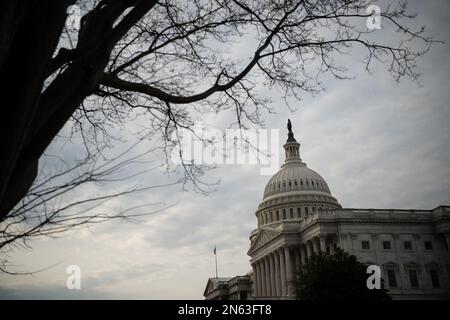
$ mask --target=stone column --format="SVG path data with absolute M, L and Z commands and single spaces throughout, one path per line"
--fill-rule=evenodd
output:
M 268 255 L 268 256 L 270 268 L 271 284 L 271 296 L 276 296 L 276 278 L 275 273 L 274 258 L 272 253 Z
M 264 297 L 270 296 L 269 295 L 269 282 L 270 280 L 268 276 L 269 270 L 269 268 L 267 268 L 267 261 L 265 257 L 263 257 L 261 262 L 264 269 L 264 274 L 263 272 L 264 279 L 263 283 L 264 287 Z
M 322 253 L 326 253 L 326 243 L 325 238 L 324 236 L 320 236 L 319 238 L 320 250 Z
M 265 296 L 267 297 L 271 295 L 270 288 L 271 283 L 270 280 L 270 273 L 269 264 L 267 258 L 268 257 L 264 257 L 265 275 L 265 288 L 266 286 L 265 292 Z
M 295 271 L 296 275 L 301 269 L 301 265 L 300 252 L 300 247 L 295 247 L 294 253 L 295 259 Z
M 312 240 L 313 248 L 314 255 L 315 253 L 316 255 L 319 254 L 320 250 L 319 247 L 319 243 L 317 238 L 313 238 Z
M 292 265 L 289 248 L 288 247 L 284 247 L 284 251 L 286 270 L 287 288 L 288 296 L 291 296 L 293 293 L 293 280 Z
M 286 271 L 284 255 L 284 253 L 281 248 L 279 251 L 278 249 L 278 251 L 280 263 L 280 268 L 281 284 L 281 288 L 282 296 L 286 296 L 287 294 L 287 286 Z
M 336 244 L 336 236 L 333 236 L 332 241 L 332 243 L 330 245 L 330 253 L 332 256 L 335 252 L 335 248 L 334 248 Z
M 252 264 L 253 274 L 253 296 L 258 296 L 258 283 L 257 279 L 258 275 L 257 268 L 257 264 L 256 262 Z
M 281 289 L 281 287 L 280 264 L 278 251 L 275 251 L 273 255 L 274 259 L 275 269 L 275 276 L 276 292 L 276 296 L 278 297 L 282 296 Z
M 264 292 L 265 288 L 264 283 L 264 264 L 261 259 L 258 260 L 259 272 L 259 296 L 262 297 L 264 296 Z
M 259 273 L 260 285 L 260 296 L 265 296 L 265 273 L 264 264 L 262 260 L 259 260 L 260 274 Z
M 256 289 L 257 287 L 257 292 L 256 296 L 258 297 L 262 296 L 262 284 L 261 269 L 261 265 L 260 261 L 257 261 L 256 263 L 256 267 L 257 275 L 255 278 L 257 282 L 256 282 L 257 284 Z
M 307 253 L 306 244 L 304 244 L 300 246 L 301 260 L 302 266 L 305 265 L 307 257 Z
M 307 256 L 308 258 L 311 257 L 312 253 L 312 244 L 311 240 L 308 240 L 305 245 L 306 247 Z

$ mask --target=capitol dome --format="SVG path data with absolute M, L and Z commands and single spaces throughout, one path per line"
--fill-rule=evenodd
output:
M 306 166 L 307 165 L 302 163 L 300 164 L 292 164 L 283 166 L 269 181 L 266 186 L 264 193 L 264 199 L 274 195 L 282 194 L 286 192 L 299 191 L 319 191 L 331 195 L 329 188 L 325 180 L 316 172 Z
M 264 191 L 263 200 L 259 206 L 256 215 L 258 219 L 258 226 L 266 225 L 282 221 L 295 220 L 300 220 L 306 218 L 317 211 L 324 210 L 331 210 L 341 208 L 341 206 L 332 195 L 328 186 L 323 177 L 313 170 L 307 167 L 306 163 L 302 162 L 300 155 L 300 144 L 295 140 L 290 121 L 288 123 L 288 138 L 284 146 L 286 158 L 284 163 L 279 171 L 271 177 L 266 186 Z

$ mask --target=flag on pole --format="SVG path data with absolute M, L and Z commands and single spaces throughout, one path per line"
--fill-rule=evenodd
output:
M 216 245 L 213 250 L 214 255 L 216 255 Z

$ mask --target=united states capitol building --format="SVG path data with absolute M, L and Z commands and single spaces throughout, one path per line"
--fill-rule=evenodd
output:
M 364 209 L 342 208 L 338 200 L 331 194 L 329 186 L 323 177 L 307 166 L 300 156 L 300 145 L 296 140 L 288 122 L 288 139 L 284 145 L 285 161 L 281 168 L 268 182 L 265 188 L 263 198 L 256 211 L 257 227 L 250 235 L 251 244 L 248 253 L 252 269 L 247 275 L 230 278 L 209 278 L 204 293 L 205 299 L 294 299 L 296 295 L 296 276 L 309 256 L 320 252 L 332 255 L 338 247 L 351 254 L 356 255 L 359 260 L 368 265 L 378 265 L 381 269 L 385 287 L 393 299 L 450 299 L 450 206 L 439 206 L 430 210 L 380 209 Z

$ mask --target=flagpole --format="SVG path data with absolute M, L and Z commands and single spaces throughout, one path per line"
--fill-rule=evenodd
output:
M 217 258 L 216 245 L 214 249 L 215 260 L 215 264 L 216 278 L 218 278 L 218 271 L 217 262 Z

